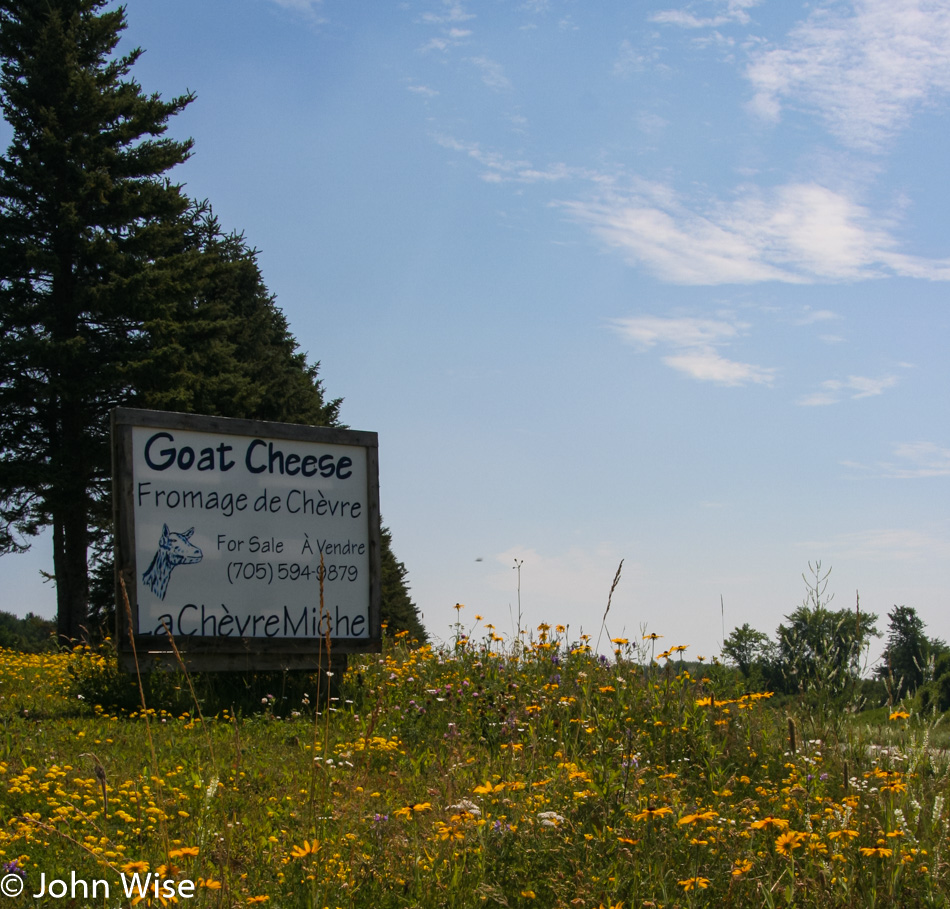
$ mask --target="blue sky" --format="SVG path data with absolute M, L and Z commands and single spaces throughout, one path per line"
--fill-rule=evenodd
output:
M 885 613 L 896 604 L 916 607 L 932 634 L 950 640 L 950 382 L 948 112 L 950 89 L 950 4 L 946 0 L 611 2 L 536 0 L 356 4 L 339 0 L 167 0 L 129 3 L 125 47 L 146 48 L 134 74 L 145 90 L 170 97 L 190 88 L 198 98 L 173 124 L 174 135 L 195 137 L 195 155 L 175 176 L 257 247 L 265 280 L 352 427 L 379 432 L 382 510 L 427 627 L 436 638 L 448 638 L 458 601 L 467 625 L 477 613 L 509 633 L 517 611 L 517 559 L 524 621 L 562 623 L 597 636 L 617 565 L 625 560 L 606 625 L 611 636 L 655 631 L 694 654 L 717 654 L 724 629 L 747 622 L 769 634 L 802 601 L 808 562 L 831 566 L 832 605 Z M 3 558 L 6 608 L 52 614 L 53 595 L 36 573 L 51 560 L 44 540 L 35 555 Z

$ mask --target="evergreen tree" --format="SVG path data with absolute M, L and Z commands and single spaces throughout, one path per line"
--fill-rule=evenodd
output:
M 14 136 L 0 167 L 0 529 L 0 547 L 6 551 L 25 548 L 39 530 L 52 525 L 60 637 L 82 636 L 88 597 L 87 554 L 96 529 L 109 523 L 107 492 L 110 469 L 108 412 L 130 398 L 130 368 L 148 343 L 143 328 L 176 284 L 183 262 L 189 200 L 165 175 L 189 156 L 191 143 L 163 138 L 169 120 L 192 100 L 190 93 L 165 102 L 156 95 L 147 96 L 128 74 L 142 51 L 113 55 L 125 22 L 123 8 L 105 10 L 107 0 L 0 0 L 0 106 Z
M 240 234 L 224 234 L 206 203 L 195 207 L 187 244 L 195 256 L 192 294 L 168 302 L 145 326 L 149 348 L 133 371 L 137 405 L 144 408 L 321 426 L 339 426 L 340 399 L 326 400 L 318 375 L 319 363 L 310 364 L 290 331 L 285 317 L 264 283 L 255 252 Z
M 341 399 L 326 400 L 318 374 L 319 363 L 309 364 L 264 282 L 254 250 L 248 247 L 242 235 L 224 233 L 206 205 L 197 206 L 186 246 L 196 255 L 192 295 L 167 302 L 145 326 L 149 346 L 131 372 L 135 384 L 134 404 L 143 408 L 320 426 L 342 426 L 339 420 Z M 394 556 L 390 531 L 381 528 L 381 616 L 390 633 L 407 629 L 413 638 L 424 642 L 427 637 L 405 583 L 407 569 Z M 108 555 L 97 565 L 93 579 L 92 601 L 95 625 L 108 630 L 114 622 L 112 562 Z
M 388 528 L 381 527 L 381 613 L 382 621 L 386 626 L 386 633 L 391 636 L 402 631 L 408 631 L 410 640 L 426 643 L 428 639 L 416 606 L 410 598 L 406 581 L 408 572 L 405 565 L 396 558 L 392 550 L 392 538 Z

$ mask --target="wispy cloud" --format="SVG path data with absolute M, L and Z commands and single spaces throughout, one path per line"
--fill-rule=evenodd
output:
M 950 476 L 950 448 L 943 448 L 931 442 L 922 441 L 910 443 L 900 443 L 895 448 L 895 454 L 902 462 L 902 466 L 896 466 L 893 475 L 908 478 L 943 476 Z
M 815 310 L 808 306 L 805 306 L 802 315 L 795 320 L 795 324 L 803 326 L 821 322 L 840 319 L 842 317 L 831 310 Z
M 624 253 L 633 264 L 642 265 L 661 279 L 678 284 L 713 285 L 726 283 L 848 281 L 898 275 L 950 281 L 950 260 L 927 260 L 897 253 L 896 242 L 884 228 L 876 224 L 869 211 L 847 195 L 812 182 L 789 184 L 766 191 L 753 187 L 742 188 L 729 202 L 712 199 L 697 203 L 681 200 L 670 187 L 639 181 L 632 193 L 585 201 L 562 202 L 562 207 L 607 245 Z
M 464 8 L 463 4 L 454 0 L 444 0 L 438 12 L 429 12 L 422 14 L 421 18 L 426 24 L 451 25 L 475 19 L 474 14 L 468 13 Z
M 850 376 L 843 380 L 828 380 L 822 383 L 821 390 L 801 398 L 797 403 L 802 406 L 824 406 L 836 404 L 847 398 L 852 399 L 859 399 L 881 395 L 884 391 L 897 385 L 898 377 L 891 375 L 878 378 L 874 378 L 859 376 Z
M 410 84 L 407 89 L 413 93 L 425 97 L 435 97 L 439 95 L 439 91 L 423 85 L 414 84 Z
M 557 162 L 541 167 L 535 166 L 530 160 L 509 158 L 502 154 L 485 148 L 479 143 L 460 140 L 444 135 L 434 135 L 435 141 L 444 148 L 463 154 L 475 161 L 484 168 L 480 179 L 490 183 L 499 183 L 510 182 L 523 184 L 552 183 L 573 179 L 580 179 L 597 181 L 601 178 L 596 173 Z
M 916 0 L 857 0 L 852 4 L 820 4 L 807 20 L 790 32 L 784 46 L 757 51 L 746 73 L 755 91 L 750 108 L 765 119 L 778 120 L 783 104 L 817 113 L 830 132 L 849 147 L 878 151 L 919 110 L 950 90 L 950 8 L 947 4 Z
M 472 31 L 462 25 L 476 16 L 466 11 L 461 3 L 456 0 L 444 0 L 441 7 L 435 12 L 422 13 L 421 20 L 425 25 L 434 26 L 440 28 L 440 34 L 430 39 L 422 48 L 423 52 L 434 51 L 444 51 L 461 45 L 472 35 Z
M 720 319 L 707 319 L 684 317 L 666 317 L 647 315 L 613 320 L 611 325 L 620 336 L 645 351 L 659 345 L 673 350 L 661 359 L 665 364 L 698 380 L 729 386 L 772 383 L 776 370 L 728 359 L 718 351 L 744 333 L 748 326 L 742 323 Z
M 712 15 L 698 15 L 691 10 L 697 8 L 697 4 L 691 4 L 685 9 L 674 9 L 662 11 L 650 16 L 650 20 L 656 23 L 695 29 L 704 28 L 718 28 L 731 23 L 746 24 L 750 21 L 746 10 L 758 5 L 761 0 L 726 0 L 726 2 L 705 3 L 705 6 L 713 5 L 717 11 Z
M 950 449 L 928 441 L 894 443 L 892 459 L 873 463 L 865 463 L 854 461 L 842 461 L 842 466 L 862 473 L 866 476 L 879 479 L 918 479 L 950 476 Z
M 909 479 L 950 476 L 950 448 L 941 447 L 929 441 L 897 443 L 894 447 L 894 455 L 897 460 L 880 465 L 884 470 L 886 475 L 893 478 Z
M 312 22 L 316 24 L 324 24 L 327 20 L 319 14 L 323 6 L 323 0 L 272 0 L 270 1 L 281 7 L 299 13 L 306 17 Z
M 615 76 L 624 77 L 644 69 L 648 59 L 645 55 L 636 50 L 628 39 L 624 39 L 621 43 L 617 58 L 614 63 L 612 72 Z
M 489 88 L 494 91 L 509 91 L 511 88 L 511 83 L 505 75 L 502 65 L 497 62 L 482 56 L 480 57 L 471 58 L 471 61 L 481 73 L 482 82 Z

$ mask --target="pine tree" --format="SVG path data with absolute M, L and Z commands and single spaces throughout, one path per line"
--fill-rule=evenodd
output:
M 416 606 L 411 599 L 406 581 L 408 573 L 406 566 L 393 554 L 391 533 L 387 527 L 381 527 L 381 615 L 388 635 L 392 636 L 401 631 L 408 631 L 410 639 L 425 644 L 428 638 Z
M 327 400 L 318 374 L 319 363 L 309 363 L 264 281 L 255 254 L 241 234 L 225 234 L 205 203 L 196 207 L 186 246 L 194 255 L 190 296 L 167 301 L 145 325 L 148 345 L 139 362 L 129 371 L 135 386 L 133 404 L 142 408 L 311 425 L 344 427 L 339 418 L 341 399 Z M 424 643 L 427 636 L 406 585 L 407 568 L 393 555 L 391 531 L 381 528 L 381 616 L 390 634 L 407 629 L 414 639 Z M 111 629 L 114 617 L 112 562 L 108 555 L 96 566 L 92 598 L 95 626 Z
M 125 23 L 123 8 L 107 9 L 105 0 L 0 0 L 0 105 L 14 136 L 0 169 L 0 548 L 21 550 L 39 530 L 52 525 L 60 637 L 81 637 L 88 597 L 87 553 L 96 527 L 107 526 L 109 455 L 107 414 L 112 407 L 130 399 L 129 369 L 148 343 L 143 327 L 170 292 L 182 267 L 189 201 L 165 174 L 189 156 L 191 144 L 163 137 L 170 119 L 191 103 L 190 93 L 165 102 L 156 95 L 147 96 L 129 74 L 142 50 L 117 57 L 114 52 Z
M 145 326 L 149 348 L 133 371 L 137 407 L 321 426 L 339 426 L 340 398 L 327 401 L 318 375 L 319 363 L 310 364 L 290 331 L 287 321 L 264 283 L 257 260 L 257 251 L 248 246 L 242 234 L 224 233 L 206 202 L 195 207 L 187 242 L 196 262 L 191 295 L 168 301 Z

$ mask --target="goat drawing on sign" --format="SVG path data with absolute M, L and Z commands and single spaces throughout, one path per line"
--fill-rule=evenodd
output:
M 165 523 L 157 551 L 149 567 L 142 575 L 143 580 L 156 596 L 164 600 L 171 574 L 174 568 L 180 565 L 196 564 L 202 560 L 203 555 L 201 550 L 189 541 L 194 532 L 194 527 L 184 532 L 170 532 Z

